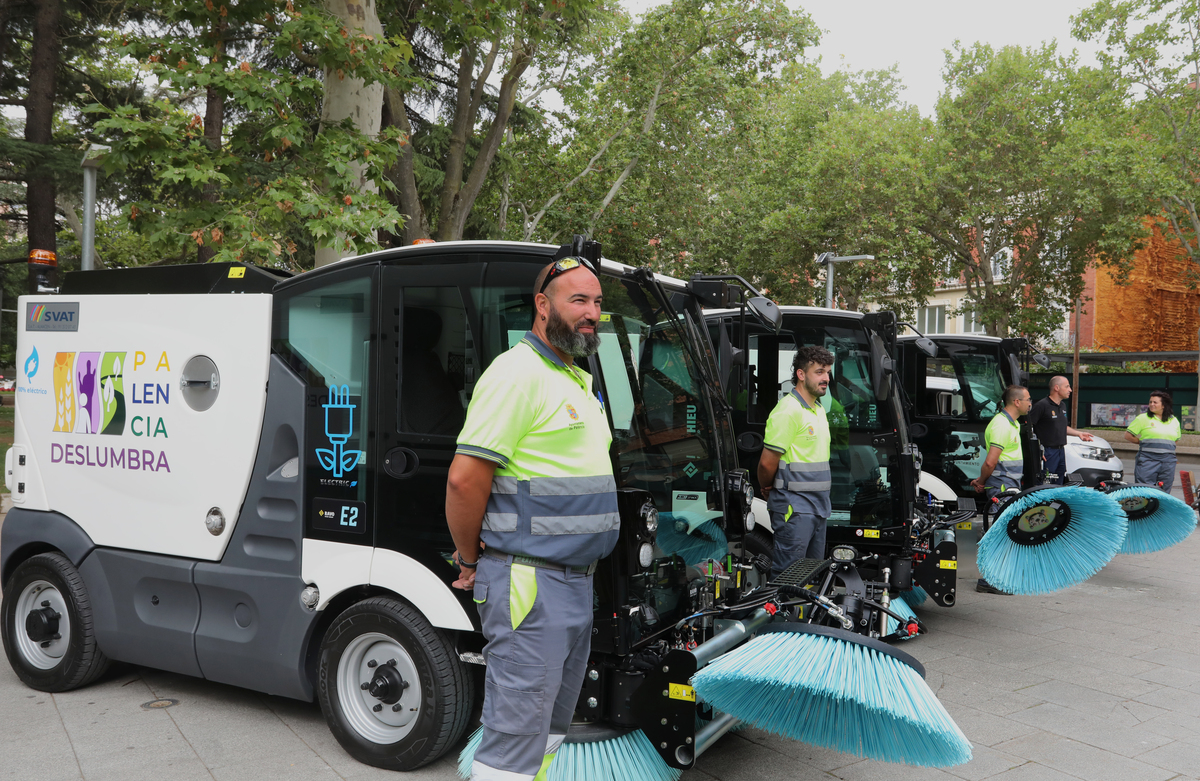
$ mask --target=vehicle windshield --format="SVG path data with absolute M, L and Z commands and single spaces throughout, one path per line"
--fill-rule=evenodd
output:
M 939 343 L 939 355 L 935 358 L 924 356 L 925 366 L 924 376 L 925 390 L 918 402 L 921 406 L 920 414 L 963 418 L 978 422 L 988 422 L 998 411 L 1004 388 L 1004 382 L 995 348 L 987 344 L 981 349 L 973 345 L 944 341 Z
M 618 486 L 649 490 L 661 512 L 688 512 L 719 515 L 719 497 L 709 494 L 718 465 L 713 423 L 702 380 L 683 320 L 686 316 L 669 317 L 654 293 L 636 282 L 606 276 L 601 278 L 604 298 L 598 355 L 607 405 L 612 421 Z

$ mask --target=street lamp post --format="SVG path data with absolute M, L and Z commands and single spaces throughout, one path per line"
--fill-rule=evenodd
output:
M 86 271 L 94 268 L 95 250 L 96 193 L 98 170 L 102 163 L 104 155 L 111 151 L 109 146 L 98 144 L 90 144 L 82 162 L 84 183 L 83 206 L 83 231 L 81 255 L 81 269 Z
M 868 254 L 848 256 L 837 256 L 831 252 L 825 252 L 820 255 L 817 260 L 818 264 L 826 266 L 826 308 L 833 309 L 833 294 L 834 266 L 835 262 L 865 260 L 874 260 L 876 256 Z

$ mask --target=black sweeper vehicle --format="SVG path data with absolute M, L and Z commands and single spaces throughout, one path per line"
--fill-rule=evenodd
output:
M 929 481 L 929 494 L 952 505 L 957 497 L 970 498 L 978 496 L 969 482 L 978 476 L 986 454 L 983 444 L 983 431 L 998 411 L 1005 386 L 1012 384 L 1028 385 L 1031 361 L 1048 367 L 1048 359 L 1034 351 L 1025 337 L 1001 338 L 977 334 L 954 334 L 923 337 L 907 335 L 898 339 L 898 355 L 902 385 L 910 401 L 911 422 L 921 425 L 921 436 L 914 438 L 924 457 L 924 470 L 941 482 Z M 1086 443 L 1071 435 L 1066 446 L 1067 472 L 1088 487 L 1119 481 L 1123 478 L 1123 464 L 1106 441 L 1098 438 Z M 1037 486 L 1041 451 L 1029 425 L 1023 421 L 1022 442 L 1025 461 L 1024 488 Z M 934 356 L 921 351 L 917 343 L 924 339 L 937 347 Z
M 446 475 L 474 385 L 489 362 L 520 339 L 533 323 L 533 277 L 551 258 L 583 253 L 600 264 L 604 301 L 601 350 L 586 365 L 607 405 L 621 516 L 620 543 L 597 571 L 592 658 L 569 743 L 604 740 L 643 729 L 666 766 L 685 769 L 736 721 L 699 704 L 682 666 L 669 674 L 661 662 L 671 652 L 695 653 L 699 665 L 740 644 L 763 622 L 767 603 L 812 603 L 807 618 L 879 637 L 882 627 L 857 623 L 866 604 L 877 621 L 881 593 L 838 590 L 829 580 L 793 598 L 762 584 L 762 560 L 746 550 L 753 486 L 743 467 L 701 306 L 727 306 L 737 287 L 710 280 L 681 281 L 600 259 L 599 245 L 579 239 L 566 247 L 496 242 L 430 244 L 369 254 L 296 276 L 238 263 L 84 272 L 68 275 L 59 294 L 21 297 L 15 442 L 5 459 L 13 503 L 0 537 L 4 646 L 12 668 L 28 686 L 48 692 L 87 686 L 116 660 L 320 703 L 331 730 L 348 752 L 365 763 L 403 771 L 432 762 L 460 740 L 474 705 L 484 639 L 470 594 L 449 587 L 457 575 L 444 513 Z M 853 445 L 881 454 L 846 517 L 846 539 L 864 547 L 909 531 L 911 453 L 892 400 L 878 385 L 879 335 L 860 317 L 832 335 L 857 374 L 847 376 Z M 662 518 L 701 518 L 722 547 L 698 566 L 664 547 L 656 532 Z M 761 340 L 774 332 L 773 304 L 758 297 L 739 321 L 761 318 Z
M 757 466 L 767 417 L 778 401 L 793 389 L 792 360 L 799 346 L 822 345 L 835 357 L 828 392 L 821 400 L 829 416 L 831 436 L 832 512 L 827 525 L 828 554 L 855 564 L 856 576 L 863 578 L 862 594 L 886 607 L 891 597 L 920 585 L 939 605 L 952 606 L 956 601 L 957 547 L 954 527 L 974 515 L 973 502 L 946 509 L 941 503 L 918 502 L 929 476 L 922 472 L 921 456 L 910 430 L 895 368 L 897 321 L 893 312 L 864 313 L 812 307 L 784 306 L 780 331 L 774 332 L 736 310 L 711 308 L 705 313 L 712 340 L 718 345 L 723 383 L 732 405 L 741 466 L 747 470 L 757 490 Z M 751 553 L 771 555 L 771 525 L 763 500 L 755 499 L 756 527 L 744 540 Z M 883 613 L 872 607 L 856 620 L 886 636 Z M 820 567 L 815 560 L 806 566 L 814 572 Z M 861 588 L 841 582 L 841 590 Z

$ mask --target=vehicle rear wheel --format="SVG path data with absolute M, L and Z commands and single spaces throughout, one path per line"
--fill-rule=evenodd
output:
M 458 741 L 467 725 L 474 698 L 474 683 L 447 637 L 410 606 L 395 599 L 381 597 L 360 601 L 338 616 L 326 632 L 320 651 L 318 678 L 318 698 L 330 730 L 349 754 L 363 763 L 392 770 L 411 771 L 437 759 Z
M 61 554 L 49 553 L 34 556 L 18 565 L 6 586 L 0 626 L 5 652 L 13 669 L 25 684 L 40 691 L 61 692 L 81 687 L 92 682 L 108 668 L 109 661 L 97 646 L 89 597 L 83 579 L 72 563 Z

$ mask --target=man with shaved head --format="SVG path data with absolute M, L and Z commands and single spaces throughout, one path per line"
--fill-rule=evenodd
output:
M 1068 435 L 1078 436 L 1082 441 L 1092 441 L 1092 435 L 1077 430 L 1068 425 L 1068 416 L 1066 401 L 1072 393 L 1070 382 L 1065 376 L 1053 376 L 1050 381 L 1048 397 L 1042 399 L 1034 404 L 1028 416 L 1029 421 L 1043 448 L 1043 459 L 1042 482 L 1056 482 L 1061 484 L 1065 479 L 1065 447 Z

